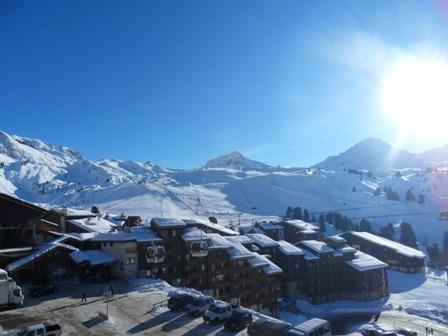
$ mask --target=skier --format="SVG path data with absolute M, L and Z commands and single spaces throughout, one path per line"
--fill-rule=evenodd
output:
M 87 303 L 87 296 L 85 292 L 83 292 L 82 295 L 81 303 Z

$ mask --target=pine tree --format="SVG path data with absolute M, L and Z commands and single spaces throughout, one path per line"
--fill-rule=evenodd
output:
M 415 196 L 410 189 L 407 189 L 405 199 L 407 201 L 415 201 Z
M 385 226 L 381 226 L 378 233 L 381 236 L 387 239 L 394 240 L 395 230 L 392 224 L 390 223 L 389 223 Z
M 302 211 L 301 207 L 297 207 L 293 209 L 293 219 L 298 219 L 302 220 L 303 218 Z
M 306 222 L 310 222 L 310 218 L 309 213 L 307 209 L 305 209 L 303 215 L 303 220 Z
M 426 200 L 424 195 L 420 194 L 418 200 L 418 202 L 419 204 L 423 204 L 425 201 Z
M 293 216 L 293 210 L 291 206 L 288 206 L 287 210 L 286 211 L 285 218 L 292 218 Z
M 408 246 L 413 248 L 417 248 L 417 245 L 415 233 L 410 223 L 404 222 L 402 222 L 400 226 L 400 233 L 401 231 L 400 238 L 400 243 L 401 243 Z
M 373 231 L 371 227 L 371 224 L 369 220 L 362 218 L 359 225 L 360 231 L 365 232 L 373 233 Z
M 379 187 L 377 187 L 374 193 L 374 196 L 380 196 L 381 195 L 381 191 Z
M 445 230 L 444 232 L 443 245 L 443 249 L 444 263 L 447 264 L 448 264 L 448 231 Z

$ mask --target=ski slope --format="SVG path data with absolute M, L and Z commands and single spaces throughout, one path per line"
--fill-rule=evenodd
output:
M 137 214 L 147 220 L 155 216 L 170 216 L 184 218 L 206 218 L 214 215 L 222 223 L 247 225 L 257 220 L 273 218 L 283 215 L 288 206 L 301 206 L 317 216 L 319 212 L 338 211 L 358 222 L 363 217 L 371 219 L 376 226 L 403 221 L 411 222 L 420 241 L 440 242 L 444 230 L 448 230 L 448 221 L 439 220 L 439 212 L 448 208 L 448 169 L 442 167 L 435 170 L 421 168 L 378 168 L 369 170 L 349 171 L 337 166 L 333 169 L 316 166 L 312 168 L 275 168 L 247 158 L 236 152 L 210 161 L 202 168 L 187 170 L 170 169 L 147 163 L 106 159 L 95 161 L 85 159 L 81 154 L 69 148 L 52 146 L 39 141 L 0 132 L 0 192 L 12 194 L 30 201 L 51 206 L 64 206 L 88 208 L 96 204 L 103 212 Z M 378 186 L 382 191 L 385 186 L 389 186 L 400 194 L 400 201 L 388 201 L 383 192 L 378 197 L 374 194 Z M 427 199 L 424 203 L 406 202 L 404 198 L 407 189 L 411 189 L 417 198 L 420 193 Z M 350 158 L 358 152 L 349 149 L 344 162 L 350 165 Z M 368 151 L 368 145 L 362 144 L 363 151 Z M 352 160 L 353 164 L 361 162 L 357 158 Z M 377 156 L 378 150 L 374 148 L 373 153 Z M 378 142 L 370 141 L 372 147 Z

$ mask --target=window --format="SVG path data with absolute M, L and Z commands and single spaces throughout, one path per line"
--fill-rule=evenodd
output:
M 217 280 L 219 281 L 223 281 L 224 279 L 224 275 L 222 274 L 217 274 Z
M 114 244 L 111 242 L 110 243 L 110 247 L 113 247 Z
M 126 260 L 126 265 L 131 265 L 135 264 L 135 257 L 127 257 Z
M 176 235 L 176 230 L 173 230 L 172 232 L 172 236 L 175 237 Z

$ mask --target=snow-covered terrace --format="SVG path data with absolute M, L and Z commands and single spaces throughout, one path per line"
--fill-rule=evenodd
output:
M 286 255 L 304 255 L 305 253 L 302 249 L 286 241 L 282 240 L 281 240 L 277 243 L 279 243 L 279 251 Z
M 381 246 L 386 247 L 393 250 L 397 253 L 404 256 L 409 257 L 413 257 L 421 259 L 425 258 L 425 254 L 419 250 L 409 247 L 404 245 L 370 233 L 366 232 L 362 232 L 350 231 L 350 234 L 364 240 L 366 240 L 374 244 Z
M 387 268 L 388 266 L 387 264 L 379 260 L 374 257 L 359 251 L 358 250 L 355 254 L 355 259 L 346 261 L 345 263 L 351 267 L 355 268 L 357 270 L 362 272 L 377 269 Z
M 256 233 L 254 234 L 247 234 L 246 236 L 253 240 L 255 243 L 262 247 L 276 247 L 280 244 L 278 242 L 267 236 L 263 234 Z

